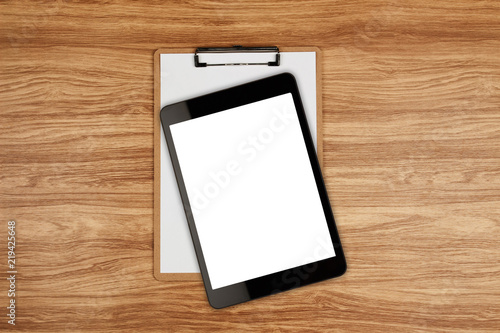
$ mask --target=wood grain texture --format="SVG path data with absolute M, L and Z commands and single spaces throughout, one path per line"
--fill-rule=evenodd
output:
M 361 0 L 347 1 L 157 1 L 143 2 L 110 0 L 102 4 L 95 1 L 4 1 L 0 3 L 0 238 L 6 247 L 6 221 L 14 218 L 18 224 L 17 330 L 29 332 L 84 331 L 221 331 L 452 332 L 498 332 L 500 328 L 499 230 L 500 214 L 500 2 L 496 1 L 388 1 Z M 161 47 L 226 46 L 234 44 L 251 45 L 319 46 L 323 53 L 323 115 L 324 173 L 349 267 L 344 277 L 222 310 L 210 309 L 201 282 L 160 282 L 153 278 L 153 52 Z M 6 309 L 6 281 L 0 283 L 0 307 Z M 0 329 L 9 330 L 4 312 L 0 312 Z

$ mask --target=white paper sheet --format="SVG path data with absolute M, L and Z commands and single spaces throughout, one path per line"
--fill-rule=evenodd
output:
M 281 65 L 276 67 L 264 66 L 221 66 L 198 68 L 194 66 L 193 54 L 160 54 L 161 88 L 161 107 L 195 97 L 284 72 L 292 73 L 296 78 L 312 136 L 315 144 L 317 136 L 316 125 L 316 52 L 281 52 Z M 159 128 L 161 135 L 161 175 L 160 242 L 160 273 L 195 273 L 199 271 L 195 253 L 170 159 L 162 128 Z M 273 57 L 268 54 L 261 54 L 247 53 L 242 61 L 242 54 L 222 54 L 212 55 L 206 54 L 200 55 L 200 61 L 232 63 L 230 62 L 257 62 L 272 61 Z

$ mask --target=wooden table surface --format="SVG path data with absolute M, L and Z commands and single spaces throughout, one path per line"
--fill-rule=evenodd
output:
M 158 1 L 144 2 L 111 0 L 101 4 L 96 1 L 3 1 L 0 5 L 0 236 L 1 240 L 0 328 L 30 332 L 83 331 L 243 331 L 247 329 L 270 332 L 292 331 L 385 332 L 499 332 L 500 322 L 500 1 L 375 1 L 371 0 L 339 1 L 324 0 L 296 1 Z M 340 278 L 222 310 L 213 310 L 208 304 L 201 282 L 159 282 L 153 278 L 153 52 L 160 47 L 226 46 L 235 45 L 319 46 L 323 51 L 324 173 L 348 264 L 348 272 Z M 7 324 L 7 220 L 17 221 L 16 327 Z

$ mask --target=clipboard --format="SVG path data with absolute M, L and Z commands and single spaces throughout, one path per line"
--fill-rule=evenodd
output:
M 218 75 L 219 81 L 223 80 L 225 75 L 247 71 L 251 68 L 265 76 L 270 76 L 285 71 L 287 60 L 293 57 L 299 58 L 303 54 L 314 58 L 315 71 L 313 71 L 316 86 L 315 97 L 316 120 L 315 125 L 317 156 L 321 166 L 322 164 L 322 91 L 321 87 L 322 61 L 320 48 L 314 47 L 250 47 L 234 46 L 232 47 L 200 48 L 167 48 L 157 50 L 154 55 L 154 275 L 157 280 L 164 281 L 202 281 L 200 273 L 192 272 L 166 272 L 162 267 L 162 240 L 165 245 L 165 237 L 162 238 L 161 230 L 162 222 L 162 189 L 166 187 L 167 177 L 162 180 L 162 172 L 165 176 L 165 169 L 170 161 L 166 149 L 160 121 L 160 111 L 164 104 L 171 104 L 188 98 L 185 92 L 190 90 L 191 84 L 196 84 L 189 75 L 178 75 L 183 68 L 189 69 L 189 73 L 198 73 L 207 74 L 199 71 L 209 71 Z M 162 104 L 162 90 L 165 95 L 165 82 L 171 82 L 177 93 L 173 93 L 176 97 L 168 102 Z M 191 90 L 199 92 L 197 94 L 189 96 L 189 98 L 211 92 L 222 89 L 213 87 L 205 82 L 201 82 L 202 87 L 198 86 Z M 169 66 L 176 62 L 172 73 L 166 71 L 167 65 L 162 66 L 162 57 L 170 59 Z M 177 189 L 177 183 L 168 182 L 169 190 L 173 186 Z M 186 231 L 180 233 L 186 243 L 192 239 L 186 240 Z M 168 251 L 169 256 L 178 256 L 172 251 Z M 193 271 L 193 265 L 185 271 Z M 187 221 L 184 220 L 185 227 L 187 231 Z M 180 201 L 175 205 L 181 205 Z M 175 231 L 169 235 L 175 235 Z M 232 59 L 227 61 L 228 56 Z M 164 213 L 168 211 L 165 207 Z M 179 82 L 175 81 L 176 76 Z M 183 84 L 186 89 L 182 89 Z M 163 236 L 166 230 L 165 226 Z

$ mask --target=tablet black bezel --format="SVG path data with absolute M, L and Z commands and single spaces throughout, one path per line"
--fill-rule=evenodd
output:
M 209 302 L 213 308 L 221 308 L 328 279 L 340 276 L 346 271 L 346 263 L 320 167 L 295 79 L 291 73 L 283 73 L 277 75 L 188 100 L 166 106 L 161 110 L 160 115 L 171 159 L 197 257 Z M 170 125 L 223 111 L 240 106 L 282 95 L 287 93 L 292 94 L 306 147 L 325 215 L 336 256 L 309 264 L 289 269 L 217 289 L 212 289 L 207 269 L 184 183 L 170 129 Z

